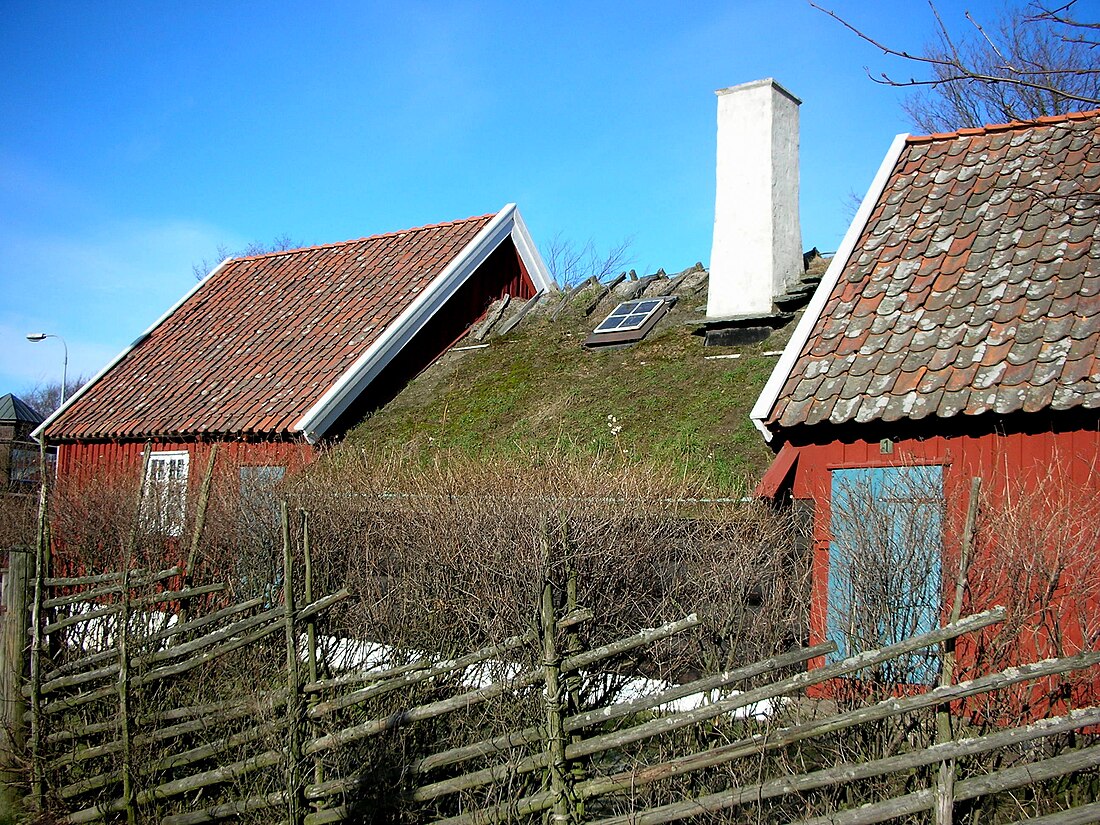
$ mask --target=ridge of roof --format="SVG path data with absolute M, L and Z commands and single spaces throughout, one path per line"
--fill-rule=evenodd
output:
M 481 215 L 477 215 L 459 219 L 386 232 L 346 240 L 273 251 L 251 255 L 228 258 L 232 262 L 244 262 L 283 255 L 341 247 L 372 240 L 377 240 L 411 234 L 428 230 L 440 229 L 494 217 L 499 213 L 491 212 Z
M 1058 115 L 1044 116 L 1027 120 L 1018 120 L 995 124 L 988 124 L 978 127 L 964 127 L 950 132 L 936 133 L 925 135 L 910 135 L 907 139 L 907 144 L 916 144 L 933 142 L 939 140 L 948 140 L 960 137 L 967 137 L 1030 128 L 1041 125 L 1051 125 L 1064 122 L 1081 121 L 1100 116 L 1100 108 L 1088 111 L 1072 112 Z

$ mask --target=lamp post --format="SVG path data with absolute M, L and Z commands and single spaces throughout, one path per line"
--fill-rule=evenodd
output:
M 34 342 L 44 341 L 47 338 L 55 338 L 62 342 L 64 350 L 63 370 L 61 388 L 61 405 L 64 405 L 66 399 L 67 379 L 67 363 L 68 359 L 67 348 L 67 344 L 61 336 L 54 334 L 39 333 L 26 334 L 27 340 Z

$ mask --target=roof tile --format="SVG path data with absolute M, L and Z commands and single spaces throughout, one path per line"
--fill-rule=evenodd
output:
M 830 315 L 818 320 L 805 351 L 822 351 L 830 379 L 859 378 L 843 387 L 845 402 L 858 390 L 863 400 L 820 414 L 835 422 L 853 417 L 859 422 L 962 413 L 1033 411 L 1052 405 L 1100 407 L 1100 374 L 1094 355 L 1100 344 L 1100 113 L 1095 112 L 909 139 L 858 244 L 842 271 L 835 292 L 846 290 L 844 304 L 830 303 Z M 812 422 L 798 414 L 782 416 L 783 426 Z M 807 371 L 809 363 L 793 367 L 792 377 Z M 840 347 L 822 342 L 836 338 Z M 785 407 L 780 397 L 775 415 Z
M 480 217 L 340 243 L 234 259 L 218 270 L 96 382 L 47 429 L 48 438 L 130 438 L 195 433 L 286 433 L 322 396 L 492 218 Z

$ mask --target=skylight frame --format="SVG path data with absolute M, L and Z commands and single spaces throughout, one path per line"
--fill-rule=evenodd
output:
M 592 336 L 634 331 L 640 329 L 664 306 L 665 302 L 663 298 L 644 298 L 619 303 L 592 332 Z M 607 326 L 612 319 L 620 319 L 618 324 Z

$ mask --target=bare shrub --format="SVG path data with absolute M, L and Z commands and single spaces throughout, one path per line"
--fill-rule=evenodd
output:
M 572 573 L 577 581 L 576 601 L 599 616 L 600 636 L 584 640 L 591 646 L 698 611 L 705 616 L 708 632 L 700 650 L 670 652 L 664 667 L 674 670 L 716 666 L 774 652 L 798 637 L 804 622 L 805 561 L 794 558 L 788 517 L 757 502 L 715 498 L 683 478 L 672 479 L 652 467 L 617 463 L 612 459 L 569 459 L 551 455 L 528 461 L 478 461 L 460 456 L 429 464 L 349 450 L 335 450 L 296 483 L 291 497 L 295 507 L 309 511 L 316 570 L 333 586 L 344 582 L 357 594 L 356 625 L 380 639 L 415 648 L 473 649 L 531 629 L 539 592 L 548 576 L 561 589 Z M 568 595 L 563 590 L 555 595 L 562 604 Z
M 982 634 L 966 655 L 973 671 L 999 669 L 1046 657 L 1066 656 L 1100 647 L 1100 498 L 1073 482 L 1061 463 L 1036 479 L 1007 481 L 1003 489 L 987 492 L 981 504 L 976 541 L 976 556 L 968 576 L 967 607 L 971 610 L 1000 603 L 1008 609 L 1007 621 Z M 986 700 L 982 714 L 1000 723 L 1027 720 L 1065 702 L 1075 705 L 1095 701 L 1100 688 L 1096 675 L 1087 673 L 1050 679 L 1040 686 L 1001 693 Z
M 939 467 L 896 467 L 877 471 L 836 471 L 833 482 L 829 584 L 829 634 L 842 646 L 837 658 L 893 644 L 938 626 L 943 596 L 942 568 L 944 517 L 941 475 Z M 878 665 L 871 678 L 886 685 L 930 684 L 938 674 L 937 651 L 923 651 Z

